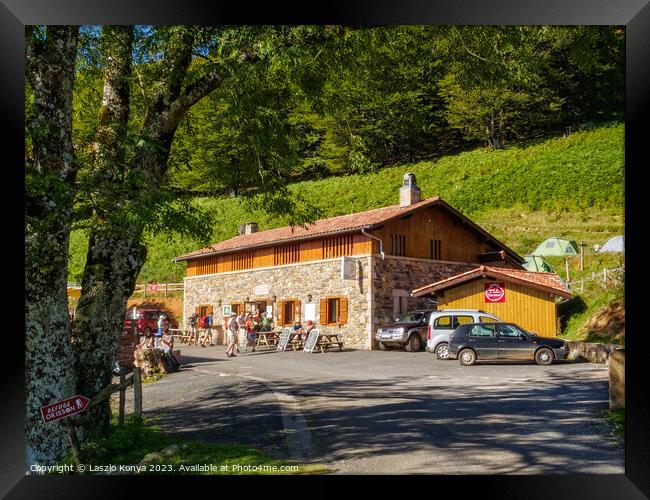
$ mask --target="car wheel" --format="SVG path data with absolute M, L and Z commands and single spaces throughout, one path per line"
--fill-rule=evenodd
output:
M 474 365 L 476 361 L 476 355 L 474 351 L 470 349 L 463 349 L 458 356 L 461 365 L 468 366 Z
M 408 352 L 419 352 L 422 346 L 422 342 L 418 334 L 412 334 L 409 338 L 405 346 L 405 350 Z
M 436 348 L 436 355 L 438 359 L 445 360 L 449 359 L 448 344 L 449 343 L 444 342 L 439 344 Z
M 379 342 L 379 344 L 380 350 L 385 351 L 391 350 L 390 349 L 385 343 L 381 342 Z
M 537 364 L 546 366 L 547 365 L 551 365 L 554 361 L 555 357 L 551 349 L 547 348 L 540 348 L 535 354 L 535 360 Z
M 146 335 L 150 333 L 151 333 L 151 329 L 148 327 L 144 330 L 144 334 Z

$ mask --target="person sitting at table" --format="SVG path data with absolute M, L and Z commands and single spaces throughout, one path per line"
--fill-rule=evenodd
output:
M 252 352 L 255 352 L 255 332 L 256 334 L 255 326 L 253 320 L 253 316 L 250 312 L 246 317 L 245 325 L 246 333 L 246 347 L 252 344 Z
M 140 349 L 150 349 L 154 348 L 154 336 L 153 334 L 150 330 L 145 333 L 145 337 L 143 341 L 139 344 L 136 347 Z
M 267 313 L 268 312 L 263 312 L 261 316 L 261 322 L 260 331 L 267 332 L 268 332 L 272 331 L 272 321 Z
M 308 337 L 310 332 L 315 329 L 315 324 L 312 320 L 308 320 L 306 323 L 306 327 L 303 331 L 302 336 L 302 340 L 307 340 Z
M 177 359 L 173 353 L 173 336 L 169 329 L 169 321 L 165 321 L 163 325 L 163 334 L 160 341 L 160 348 L 163 352 L 165 362 L 167 365 L 170 371 L 174 371 L 178 369 L 180 365 L 179 361 Z

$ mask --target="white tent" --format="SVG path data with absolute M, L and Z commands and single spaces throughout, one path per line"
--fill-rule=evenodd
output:
M 605 253 L 624 252 L 624 236 L 615 236 L 607 241 L 599 250 L 598 253 Z

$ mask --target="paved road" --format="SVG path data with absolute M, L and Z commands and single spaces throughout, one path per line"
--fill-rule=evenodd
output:
M 607 436 L 608 428 L 597 412 L 607 407 L 607 368 L 603 365 L 564 362 L 547 367 L 532 364 L 492 363 L 463 368 L 456 361 L 438 361 L 431 353 L 408 353 L 396 351 L 353 351 L 318 353 L 259 351 L 228 359 L 222 346 L 204 348 L 182 346 L 186 369 L 144 386 L 145 414 L 160 416 L 160 425 L 169 431 L 208 440 L 239 442 L 253 445 L 281 458 L 292 456 L 291 444 L 296 432 L 309 435 L 310 458 L 344 474 L 367 473 L 482 474 L 623 473 L 623 446 Z M 292 398 L 294 410 L 310 430 L 290 428 L 295 416 L 287 417 L 282 395 Z

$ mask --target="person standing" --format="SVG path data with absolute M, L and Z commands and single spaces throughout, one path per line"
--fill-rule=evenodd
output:
M 157 331 L 155 337 L 155 347 L 159 347 L 160 345 L 160 341 L 163 335 L 163 328 L 164 322 L 167 318 L 165 314 L 160 314 L 160 315 L 157 322 Z
M 197 341 L 195 340 L 198 339 L 198 325 L 199 317 L 198 313 L 194 312 L 189 318 L 190 328 L 190 335 L 188 341 L 189 346 Z
M 239 329 L 238 320 L 237 322 L 238 316 L 234 313 L 232 313 L 229 320 L 227 324 L 227 336 L 228 346 L 225 354 L 229 357 L 234 357 L 238 356 L 234 353 L 234 351 L 237 345 L 237 337 Z
M 255 337 L 256 339 L 255 333 L 256 333 L 254 320 L 253 315 L 249 313 L 247 316 L 245 324 L 246 332 L 246 348 L 249 344 L 252 345 L 252 352 L 255 352 Z

